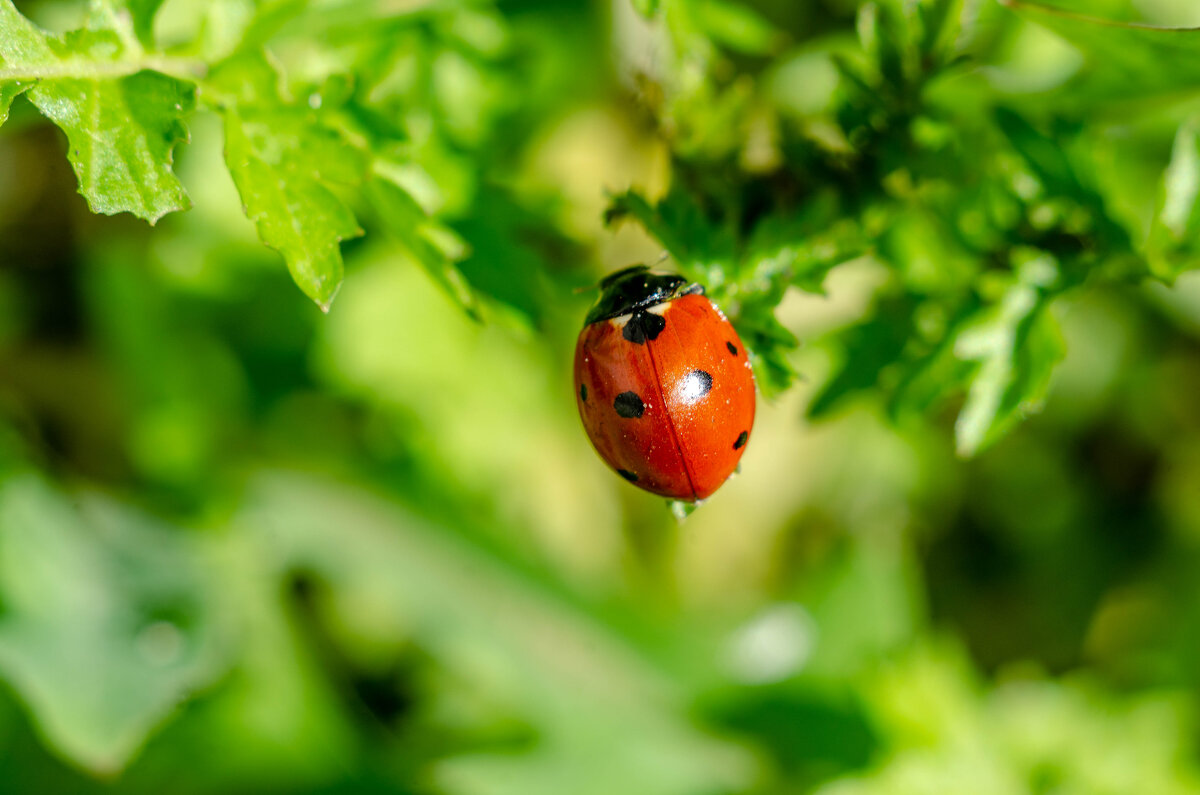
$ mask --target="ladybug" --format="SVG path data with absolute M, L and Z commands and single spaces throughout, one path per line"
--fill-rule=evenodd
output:
M 718 307 L 705 296 L 703 287 L 679 276 L 650 271 L 646 266 L 634 266 L 610 275 L 599 284 L 603 294 L 587 316 L 576 346 L 574 370 L 577 403 L 584 427 L 600 457 L 628 482 L 653 493 L 684 501 L 701 501 L 717 490 L 737 467 L 751 433 L 755 411 L 755 383 L 747 354 L 735 330 Z

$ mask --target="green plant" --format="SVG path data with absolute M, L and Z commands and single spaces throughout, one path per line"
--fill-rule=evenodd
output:
M 983 26 L 965 27 L 962 0 L 866 3 L 858 12 L 858 42 L 832 37 L 773 61 L 787 37 L 751 9 L 734 3 L 681 1 L 640 8 L 663 19 L 671 46 L 645 107 L 673 151 L 670 192 L 656 200 L 635 190 L 614 197 L 608 221 L 635 219 L 660 241 L 679 269 L 704 283 L 729 307 L 755 355 L 763 388 L 769 395 L 787 387 L 795 374 L 787 356 L 797 341 L 772 315 L 789 287 L 820 292 L 826 274 L 841 263 L 867 255 L 890 271 L 873 307 L 839 338 L 842 363 L 808 410 L 818 418 L 864 388 L 881 392 L 894 416 L 923 414 L 965 394 L 956 429 L 960 453 L 975 454 L 1040 405 L 1062 348 L 1052 310 L 1058 295 L 1089 283 L 1172 278 L 1192 266 L 1197 214 L 1195 125 L 1184 124 L 1155 191 L 1130 187 L 1116 143 L 1113 131 L 1131 126 L 1113 108 L 1178 91 L 1195 81 L 1188 55 L 1200 47 L 1192 33 L 1109 23 L 1014 0 L 1009 8 L 1071 40 L 1088 62 L 1051 102 L 998 93 L 980 73 L 972 49 L 988 42 Z M 0 8 L 0 120 L 22 93 L 64 131 L 81 192 L 96 213 L 130 212 L 151 222 L 188 207 L 187 194 L 171 169 L 175 147 L 186 138 L 185 120 L 196 111 L 217 113 L 224 127 L 225 161 L 261 240 L 281 253 L 300 289 L 327 311 L 342 279 L 341 242 L 362 234 L 357 216 L 365 213 L 399 240 L 440 284 L 475 312 L 472 284 L 487 290 L 493 278 L 455 268 L 471 249 L 446 221 L 449 186 L 471 178 L 462 159 L 480 155 L 497 119 L 513 109 L 511 46 L 502 21 L 484 4 L 419 4 L 394 12 L 368 2 L 326 7 L 290 2 L 251 5 L 230 0 L 191 8 L 191 36 L 154 35 L 158 3 L 92 2 L 82 28 L 55 37 L 38 30 L 7 0 Z M 1094 119 L 1101 107 L 1112 123 Z
M 402 791 L 464 794 L 902 792 L 924 782 L 942 791 L 1196 792 L 1195 709 L 1200 418 L 1189 388 L 1200 381 L 1195 297 L 1187 290 L 1198 247 L 1200 30 L 1146 27 L 1143 15 L 1195 14 L 1189 2 L 924 0 L 647 0 L 567 4 L 552 0 L 29 0 L 0 0 L 0 751 L 0 791 Z M 764 398 L 743 475 L 678 526 L 655 500 L 628 492 L 594 460 L 573 409 L 568 356 L 600 272 L 663 254 L 662 262 L 707 285 L 749 345 Z M 56 175 L 64 139 L 74 181 Z

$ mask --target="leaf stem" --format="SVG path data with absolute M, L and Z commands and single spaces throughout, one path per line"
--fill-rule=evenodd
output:
M 195 81 L 201 79 L 207 74 L 208 64 L 203 60 L 162 56 L 148 56 L 140 59 L 102 62 L 69 60 L 26 67 L 0 67 L 0 82 L 36 82 L 44 80 L 77 79 L 87 80 L 104 79 L 117 79 L 135 74 L 144 70 L 156 71 L 182 80 Z

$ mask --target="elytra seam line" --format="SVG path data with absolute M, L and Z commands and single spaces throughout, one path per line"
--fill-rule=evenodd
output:
M 663 393 L 657 363 L 654 356 L 653 349 L 654 340 L 647 340 L 646 346 L 654 375 L 655 389 L 662 406 L 670 432 L 678 454 L 693 500 L 697 500 L 697 494 L 692 476 L 670 411 Z M 677 333 L 675 337 L 678 344 L 679 341 Z

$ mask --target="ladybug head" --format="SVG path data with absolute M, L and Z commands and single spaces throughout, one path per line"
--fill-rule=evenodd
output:
M 585 321 L 585 326 L 603 320 L 620 316 L 688 294 L 704 294 L 704 287 L 696 283 L 690 283 L 684 278 L 676 274 L 652 272 L 646 265 L 637 265 L 623 269 L 604 278 L 599 284 L 603 294 L 589 312 Z

